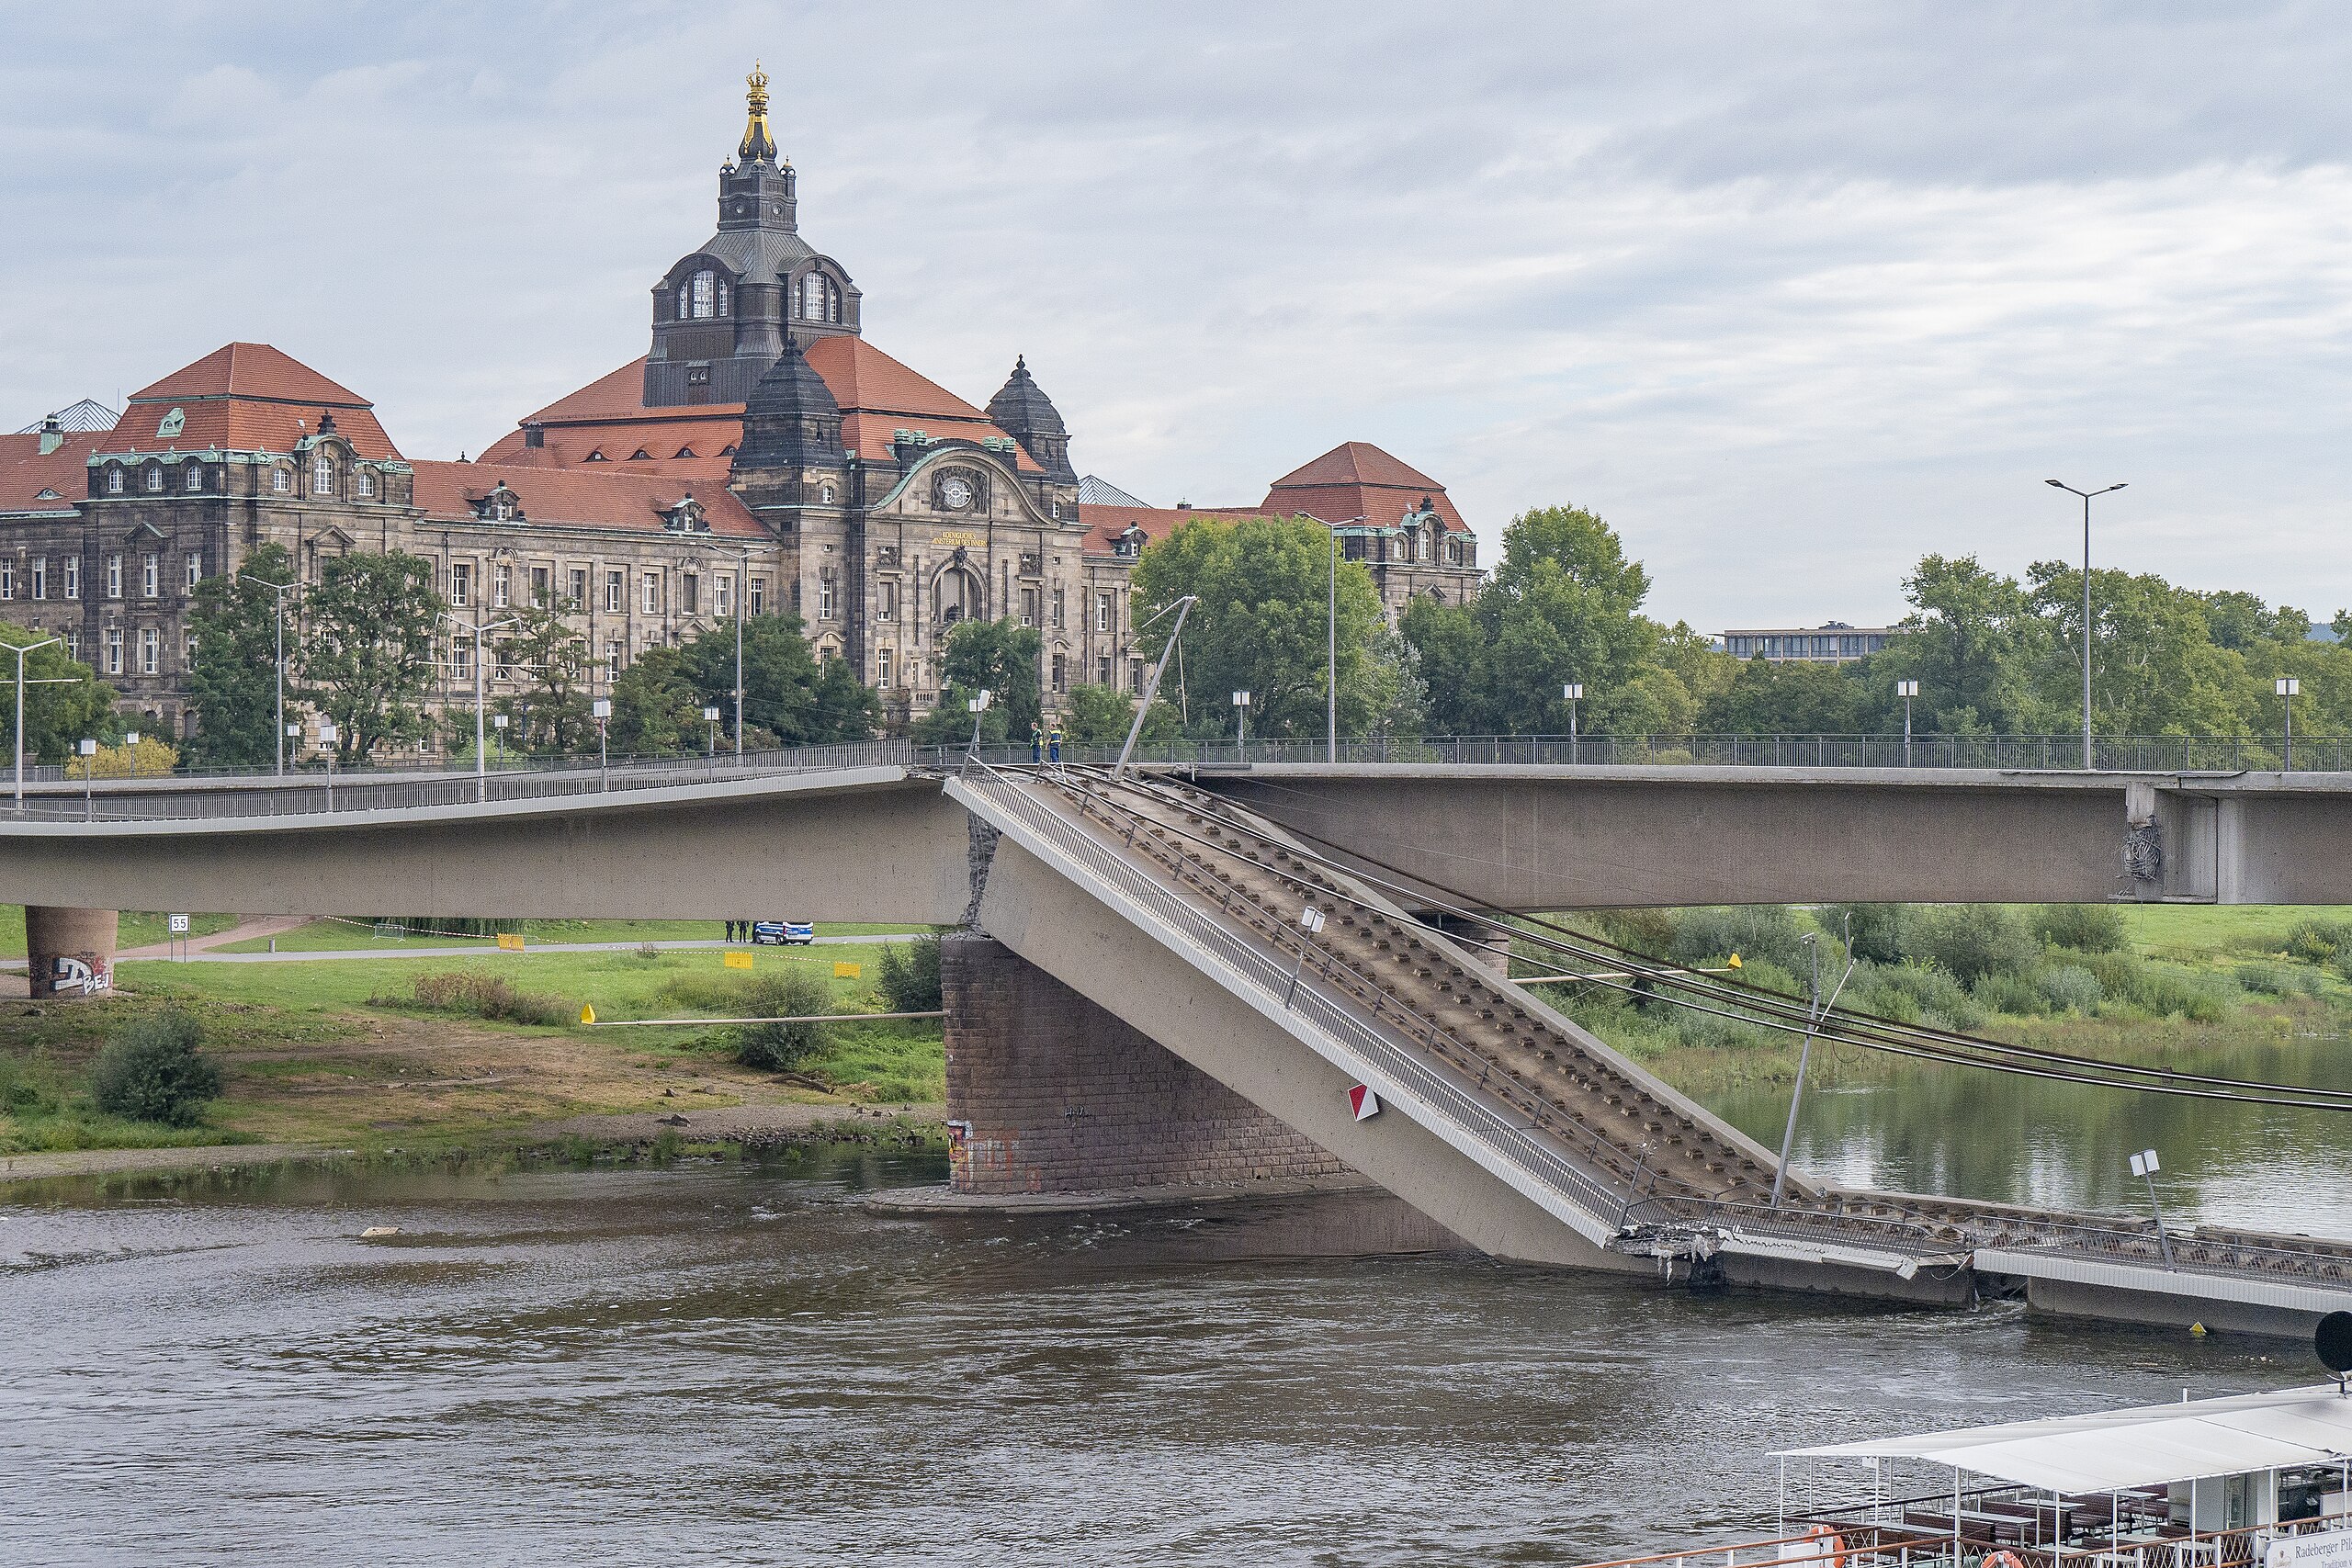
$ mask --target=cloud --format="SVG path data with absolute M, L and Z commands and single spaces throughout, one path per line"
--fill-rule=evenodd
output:
M 1923 550 L 1976 549 L 2008 570 L 2067 547 L 2070 516 L 2040 479 L 2132 481 L 2102 513 L 2098 547 L 2120 563 L 2329 609 L 2352 600 L 2352 565 L 2339 564 L 2352 344 L 2350 23 L 2327 6 L 1454 6 L 740 5 L 704 7 L 416 6 L 332 13 L 253 4 L 175 13 L 29 12 L 0 72 L 0 194 L 16 242 L 0 249 L 0 422 L 137 386 L 232 337 L 266 338 L 371 397 L 405 450 L 431 457 L 480 448 L 532 409 L 642 352 L 650 282 L 709 231 L 715 167 L 740 131 L 742 71 L 765 58 L 809 236 L 859 278 L 876 343 L 977 401 L 1023 352 L 1071 423 L 1078 464 L 1158 501 L 1254 502 L 1269 479 L 1344 439 L 1372 440 L 1442 479 L 1493 547 L 1512 511 L 1572 499 L 1611 516 L 1654 569 L 1657 610 L 1703 625 L 1890 616 L 1903 569 Z

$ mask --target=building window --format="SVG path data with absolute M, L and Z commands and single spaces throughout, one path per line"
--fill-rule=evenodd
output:
M 198 463 L 191 463 L 186 467 L 184 482 L 186 491 L 189 492 L 199 492 L 203 487 L 203 467 Z
M 624 668 L 624 645 L 621 639 L 607 639 L 605 646 L 605 662 L 608 679 L 616 674 Z
M 160 673 L 160 656 L 161 637 L 159 629 L 153 627 L 142 627 L 140 633 L 140 672 L 152 676 Z
M 154 552 L 145 552 L 141 559 L 141 580 L 142 598 L 153 599 L 158 597 L 160 585 L 159 556 Z
M 732 614 L 732 574 L 718 574 L 714 577 L 714 615 L 723 619 L 730 617 Z
M 660 613 L 660 573 L 652 571 L 642 573 L 640 604 L 642 613 L 650 615 Z
M 189 551 L 186 558 L 186 586 L 192 591 L 198 586 L 202 579 L 202 558 L 200 552 Z
M 192 671 L 196 668 L 197 648 L 197 637 L 191 630 L 183 629 L 182 652 L 184 669 Z
M 1037 623 L 1038 590 L 1033 587 L 1023 587 L 1021 592 L 1021 625 L 1025 627 L 1034 627 Z
M 1112 658 L 1106 654 L 1098 659 L 1098 684 L 1110 685 L 1112 679 Z
M 48 569 L 46 557 L 32 559 L 30 575 L 32 597 L 36 600 L 45 600 L 48 596 Z
M 767 580 L 762 575 L 749 578 L 747 609 L 751 616 L 757 617 L 764 613 Z
M 493 568 L 492 608 L 507 608 L 511 603 L 512 569 L 510 563 L 499 562 Z
M 893 683 L 893 671 L 894 650 L 886 647 L 879 653 L 879 677 L 877 684 L 882 688 L 889 688 Z
M 1051 675 L 1052 690 L 1057 693 L 1067 692 L 1067 657 L 1065 653 L 1057 651 L 1053 654 L 1051 660 Z
M 372 495 L 373 488 L 372 473 L 365 468 L 356 469 L 353 488 L 355 495 L 360 498 L 368 498 Z
M 609 613 L 618 614 L 624 610 L 625 587 L 624 572 L 617 570 L 607 571 L 605 584 L 605 609 Z
M 109 467 L 107 478 L 107 490 L 108 494 L 122 494 L 124 490 L 123 474 L 121 468 L 115 467 Z
M 686 615 L 698 615 L 699 579 L 694 572 L 685 572 L 681 574 L 680 592 L 680 612 Z
M 290 489 L 290 470 L 281 466 L 274 468 L 271 477 L 271 488 L 274 492 L 288 492 Z
M 78 600 L 81 596 L 80 557 L 68 557 L 63 558 L 63 597 L 68 600 Z
M 82 641 L 80 628 L 67 628 L 64 635 L 69 659 L 79 661 L 82 654 Z
M 715 275 L 711 270 L 702 269 L 694 274 L 691 280 L 691 303 L 690 315 L 695 319 L 709 319 L 715 314 Z
M 145 471 L 145 489 L 150 492 L 160 492 L 164 488 L 164 477 L 162 468 L 158 466 L 150 465 Z
M 469 641 L 462 637 L 455 637 L 452 642 L 449 664 L 452 680 L 459 682 L 469 682 L 472 677 L 472 649 Z
M 449 599 L 453 607 L 463 608 L 469 604 L 472 575 L 470 563 L 453 563 L 449 569 Z
M 1065 627 L 1065 590 L 1057 587 L 1051 591 L 1051 625 L 1054 629 L 1059 630 Z
M 575 568 L 569 571 L 569 598 L 574 609 L 586 607 L 588 596 L 588 573 L 586 570 Z
M 820 578 L 819 588 L 819 619 L 830 621 L 837 617 L 837 581 L 831 575 L 828 574 Z
M 1144 661 L 1138 658 L 1129 659 L 1129 684 L 1131 693 L 1139 695 L 1143 690 L 1144 681 Z
M 899 614 L 899 585 L 896 581 L 887 580 L 878 584 L 878 618 L 884 621 L 896 621 Z
M 119 600 L 123 597 L 122 580 L 123 558 L 119 554 L 108 556 L 107 565 L 106 597 L 110 600 Z
M 124 635 L 121 627 L 107 627 L 104 635 L 106 673 L 119 675 L 123 672 Z
M 16 571 L 13 560 L 0 559 L 0 600 L 13 600 L 16 595 Z
M 532 567 L 530 570 L 530 601 L 532 608 L 548 609 L 552 590 L 552 569 L 548 567 Z
M 1102 591 L 1096 595 L 1096 614 L 1094 629 L 1098 632 L 1107 633 L 1113 630 L 1114 626 L 1115 607 L 1114 594 Z
M 314 459 L 312 492 L 317 495 L 331 495 L 333 491 L 334 470 L 331 457 L 322 453 Z

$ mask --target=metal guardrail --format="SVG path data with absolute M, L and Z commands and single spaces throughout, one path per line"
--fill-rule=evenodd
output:
M 1689 765 L 2082 771 L 2081 737 L 2075 735 L 1917 736 L 1907 746 L 1902 735 L 1783 735 L 1688 734 L 1464 737 L 1380 737 L 1340 740 L 1336 761 L 1350 764 L 1544 765 L 1548 766 Z M 2279 737 L 2094 737 L 2095 766 L 2103 771 L 2221 773 L 2280 769 L 2283 759 Z M 1321 739 L 1229 740 L 1182 739 L 1138 746 L 1133 761 L 1144 765 L 1218 767 L 1273 763 L 1318 763 L 1330 759 L 1329 742 Z M 2292 772 L 2325 773 L 2352 770 L 2352 737 L 2298 737 L 2294 739 Z M 981 747 L 978 760 L 993 767 L 1043 761 L 1027 743 Z M 973 755 L 967 746 L 918 747 L 916 760 L 923 765 L 956 766 Z M 1095 764 L 1115 761 L 1117 748 L 1064 745 L 1061 761 Z
M 379 774 L 345 774 L 245 775 L 242 783 L 267 787 L 49 793 L 27 797 L 21 808 L 0 805 L 0 824 L 9 820 L 91 822 L 270 818 L 541 799 L 662 787 L 844 767 L 909 764 L 912 749 L 903 742 L 885 740 L 745 753 L 740 762 L 731 755 L 616 761 L 607 767 L 572 762 L 529 769 L 440 773 L 425 778 L 388 779 Z
M 1018 784 L 994 776 L 966 777 L 958 783 L 979 793 L 1091 876 L 1148 912 L 1235 979 L 1273 998 L 1288 998 L 1288 1008 L 1346 1047 L 1524 1175 L 1530 1185 L 1546 1190 L 1611 1230 L 1628 1203 L 1629 1193 L 1607 1186 L 1487 1104 L 1483 1104 L 1310 986 L 1291 987 L 1292 974 L 1265 951 L 1209 919 L 1200 908 L 1152 879 L 1067 818 L 1035 800 Z M 1435 1026 L 1408 1014 L 1405 1021 L 1425 1031 Z

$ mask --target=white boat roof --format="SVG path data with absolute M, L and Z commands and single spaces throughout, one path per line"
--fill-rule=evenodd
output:
M 2346 1461 L 2352 1454 L 2352 1400 L 2333 1384 L 1785 1450 L 1780 1457 L 1914 1458 L 2018 1484 L 2062 1493 L 2095 1493 L 2222 1475 Z

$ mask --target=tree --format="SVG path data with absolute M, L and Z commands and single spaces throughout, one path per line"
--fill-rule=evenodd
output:
M 859 682 L 844 660 L 817 660 L 797 615 L 780 614 L 749 617 L 742 626 L 743 714 L 746 747 L 811 744 L 867 739 L 879 721 L 879 697 Z M 694 693 L 695 707 L 718 706 L 729 734 L 733 725 L 736 677 L 736 629 L 730 622 L 709 626 L 684 647 L 677 671 Z
M 1074 686 L 1069 691 L 1063 718 L 1066 739 L 1072 746 L 1115 747 L 1123 745 L 1133 724 L 1136 699 L 1114 686 L 1090 683 Z M 1161 745 L 1177 738 L 1182 729 L 1176 708 L 1164 698 L 1157 698 L 1142 730 L 1140 742 Z
M 1900 721 L 1900 702 L 1894 695 L 1896 682 L 1908 677 L 1921 683 L 1915 709 L 1927 731 L 1949 734 L 1990 730 L 2009 733 L 2043 732 L 2057 720 L 2035 685 L 2036 672 L 2049 656 L 2052 629 L 2039 614 L 2036 600 L 2013 579 L 1985 570 L 1973 555 L 1952 558 L 1924 556 L 1903 584 L 1913 611 L 1886 649 L 1856 670 L 1864 688 L 1858 708 L 1866 725 L 1890 728 Z
M 305 697 L 338 727 L 337 757 L 346 763 L 367 760 L 379 744 L 422 739 L 429 730 L 424 703 L 434 682 L 438 617 L 446 604 L 432 586 L 431 563 L 413 555 L 356 553 L 328 559 L 305 607 L 306 626 L 301 660 Z
M 1327 649 L 1331 540 L 1329 529 L 1308 519 L 1202 519 L 1186 523 L 1143 552 L 1134 576 L 1135 618 L 1138 627 L 1187 593 L 1199 597 L 1184 626 L 1182 651 L 1187 685 L 1200 690 L 1196 730 L 1222 736 L 1232 724 L 1228 695 L 1242 689 L 1252 693 L 1251 730 L 1270 738 L 1323 734 L 1326 727 Z M 1372 577 L 1360 563 L 1341 562 L 1337 583 L 1338 725 L 1342 735 L 1365 735 L 1396 701 L 1399 666 L 1376 656 L 1374 645 L 1385 619 Z M 1134 637 L 1138 656 L 1157 659 L 1176 617 L 1171 614 Z
M 65 761 L 74 754 L 80 739 L 111 739 L 120 728 L 112 709 L 117 697 L 114 689 L 97 681 L 88 666 L 70 658 L 62 642 L 51 642 L 26 656 L 25 751 L 28 761 Z M 0 668 L 0 725 L 5 725 L 13 753 L 17 695 L 15 657 L 11 653 Z M 0 644 L 20 649 L 48 640 L 51 634 L 0 622 Z
M 496 646 L 497 663 L 518 672 L 524 688 L 497 705 L 511 721 L 510 745 L 526 752 L 564 755 L 582 748 L 594 732 L 590 705 L 583 688 L 592 664 L 584 637 L 565 619 L 580 608 L 574 602 L 562 601 L 552 606 L 531 606 L 516 613 L 516 625 L 500 634 Z
M 910 734 L 921 745 L 957 745 L 970 740 L 974 720 L 967 705 L 983 690 L 991 694 L 989 708 L 978 716 L 982 744 L 1025 743 L 1042 714 L 1038 671 L 1041 638 L 1036 631 L 1009 619 L 996 622 L 976 620 L 961 622 L 951 628 L 941 660 L 942 690 L 935 707 L 914 722 Z
M 2212 642 L 2199 597 L 2156 576 L 2106 570 L 2093 572 L 2092 699 L 2094 730 L 2112 735 L 2210 735 L 2239 732 L 2252 716 L 2245 708 L 2246 676 L 2242 657 Z M 2082 581 L 2080 570 L 2055 561 L 2036 563 L 2029 570 L 2035 604 L 2054 630 L 2041 675 L 2044 701 L 2057 714 L 2079 709 Z
M 625 754 L 657 755 L 700 749 L 706 725 L 699 713 L 705 703 L 684 669 L 684 652 L 678 648 L 656 647 L 649 649 L 614 680 L 612 688 L 611 746 Z
M 96 1109 L 112 1115 L 182 1127 L 198 1124 L 208 1102 L 219 1094 L 222 1078 L 218 1067 L 201 1054 L 202 1027 L 192 1015 L 175 1010 L 137 1017 L 117 1032 L 94 1061 L 90 1077 L 92 1100 Z
M 1708 732 L 1736 734 L 1850 734 L 1858 729 L 1857 704 L 1862 694 L 1860 684 L 1838 665 L 1794 660 L 1777 663 L 1760 656 L 1747 660 L 1729 686 L 1710 702 L 1701 716 L 1699 728 Z
M 255 547 L 237 571 L 208 577 L 198 585 L 188 625 L 196 657 L 189 675 L 190 705 L 198 718 L 198 732 L 187 745 L 190 760 L 209 765 L 256 767 L 274 763 L 278 754 L 278 595 L 247 578 L 287 586 L 297 580 L 292 558 L 283 546 L 271 543 Z M 288 604 L 285 631 L 288 663 L 299 663 L 301 630 L 299 604 Z M 289 687 L 288 696 L 300 699 L 300 690 Z

